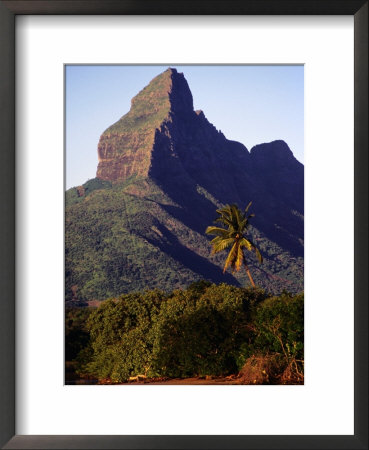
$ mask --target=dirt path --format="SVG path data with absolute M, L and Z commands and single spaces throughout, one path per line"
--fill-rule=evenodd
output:
M 158 381 L 153 380 L 151 381 L 141 381 L 128 383 L 135 385 L 144 385 L 142 384 L 149 385 L 237 385 L 242 384 L 241 381 L 232 377 L 223 377 L 207 379 L 203 378 L 195 377 L 190 378 L 178 378 L 166 380 Z

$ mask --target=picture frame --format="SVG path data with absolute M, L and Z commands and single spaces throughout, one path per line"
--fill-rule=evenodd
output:
M 0 139 L 3 158 L 0 168 L 1 223 L 0 246 L 1 250 L 0 269 L 1 296 L 0 309 L 0 399 L 0 444 L 6 448 L 94 448 L 151 449 L 155 448 L 182 449 L 240 449 L 244 448 L 267 449 L 306 449 L 310 448 L 333 449 L 368 449 L 368 223 L 368 5 L 364 0 L 278 1 L 269 0 L 216 2 L 176 1 L 159 0 L 149 3 L 143 0 L 133 2 L 122 0 L 50 1 L 0 1 L 0 52 L 1 56 L 0 77 L 1 106 L 0 111 Z M 15 16 L 20 14 L 133 14 L 137 15 L 180 14 L 196 15 L 201 14 L 228 15 L 232 14 L 259 15 L 298 15 L 302 14 L 331 15 L 345 14 L 354 16 L 355 51 L 355 110 L 354 150 L 355 154 L 355 211 L 354 272 L 355 290 L 354 294 L 355 310 L 355 372 L 354 376 L 355 388 L 355 433 L 351 436 L 234 436 L 142 436 L 125 435 L 121 436 L 15 436 L 16 399 L 15 384 L 15 302 L 16 284 L 22 281 L 15 279 L 15 160 Z

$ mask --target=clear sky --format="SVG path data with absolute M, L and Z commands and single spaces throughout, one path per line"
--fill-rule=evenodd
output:
M 254 145 L 279 139 L 284 140 L 289 146 L 297 159 L 303 163 L 304 141 L 304 70 L 302 65 L 284 66 L 259 65 L 251 66 L 228 65 L 200 66 L 177 66 L 171 66 L 184 73 L 194 99 L 194 108 L 203 110 L 208 120 L 229 139 L 241 142 L 250 150 Z M 79 185 L 95 177 L 97 165 L 97 147 L 100 135 L 111 125 L 129 111 L 131 99 L 157 75 L 165 70 L 170 66 L 86 65 L 67 65 L 66 73 L 66 189 Z

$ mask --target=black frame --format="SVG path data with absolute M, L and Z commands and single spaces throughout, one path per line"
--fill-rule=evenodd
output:
M 0 296 L 0 446 L 9 449 L 186 449 L 368 449 L 368 229 L 368 0 L 165 0 L 8 0 L 0 0 L 0 148 L 2 157 L 0 167 Z M 201 14 L 220 15 L 239 14 L 334 15 L 354 15 L 355 69 L 354 111 L 355 125 L 354 135 L 355 195 L 354 281 L 355 359 L 354 388 L 355 414 L 354 435 L 344 436 L 241 436 L 132 436 L 15 436 L 15 203 L 15 16 L 19 14 L 149 14 Z

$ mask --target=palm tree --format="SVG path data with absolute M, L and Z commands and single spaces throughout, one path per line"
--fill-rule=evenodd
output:
M 214 226 L 208 226 L 205 233 L 217 236 L 211 240 L 212 248 L 212 254 L 215 254 L 228 248 L 231 247 L 224 266 L 223 273 L 230 267 L 238 272 L 243 264 L 252 286 L 256 287 L 247 264 L 244 252 L 246 250 L 255 252 L 258 259 L 262 264 L 263 259 L 259 250 L 246 235 L 250 218 L 254 217 L 254 214 L 247 214 L 252 202 L 250 202 L 246 208 L 244 214 L 235 204 L 229 205 L 217 210 L 219 217 L 214 221 L 222 224 L 225 228 Z

